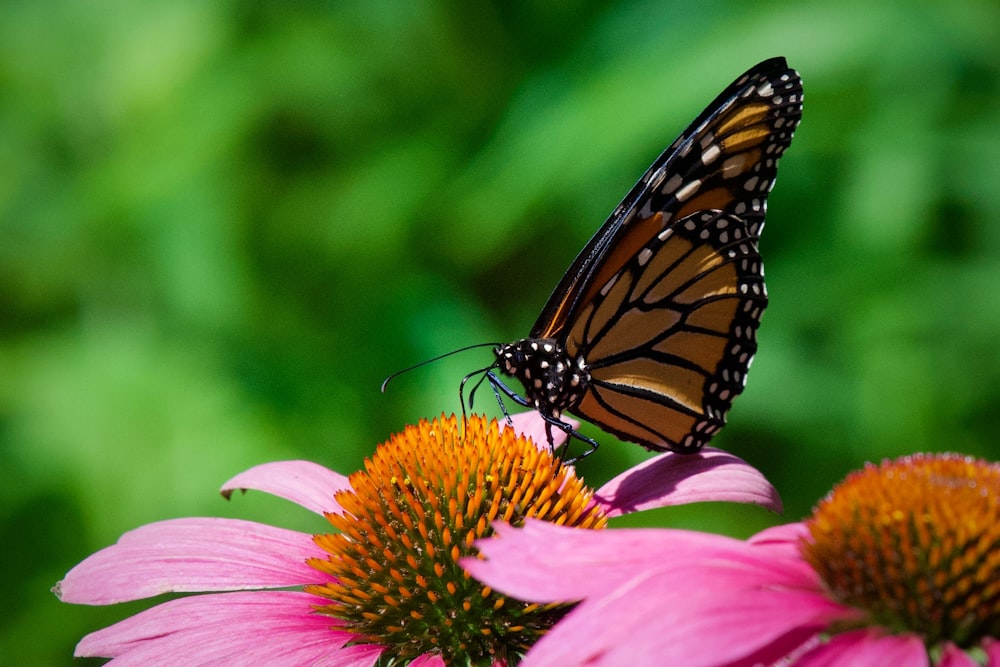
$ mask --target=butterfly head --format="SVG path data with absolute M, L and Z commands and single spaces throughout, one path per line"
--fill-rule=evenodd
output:
M 558 418 L 564 410 L 570 410 L 579 402 L 588 386 L 590 375 L 583 356 L 571 358 L 562 345 L 554 339 L 536 338 L 525 338 L 513 343 L 498 345 L 494 351 L 500 371 L 506 375 L 517 378 L 524 385 L 526 398 L 530 406 L 547 415 Z

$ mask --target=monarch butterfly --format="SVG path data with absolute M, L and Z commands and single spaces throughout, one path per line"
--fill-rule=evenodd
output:
M 760 62 L 727 87 L 655 161 L 573 262 L 549 298 L 527 338 L 494 347 L 494 364 L 465 378 L 484 372 L 499 399 L 501 391 L 519 404 L 539 411 L 546 421 L 551 443 L 552 426 L 590 444 L 592 452 L 598 443 L 576 432 L 561 416 L 568 411 L 620 438 L 654 450 L 688 453 L 698 450 L 722 427 L 733 400 L 744 389 L 747 372 L 757 348 L 756 331 L 768 300 L 757 242 L 764 223 L 767 196 L 773 186 L 779 158 L 788 147 L 803 110 L 801 78 L 781 57 Z M 495 369 L 524 385 L 524 396 L 503 384 Z

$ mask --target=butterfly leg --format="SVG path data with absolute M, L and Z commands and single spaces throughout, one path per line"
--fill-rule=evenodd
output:
M 554 440 L 551 429 L 553 426 L 564 432 L 567 436 L 566 442 L 560 447 L 557 456 L 567 464 L 575 464 L 590 455 L 598 449 L 599 444 L 596 440 L 584 435 L 575 429 L 568 423 L 558 418 L 548 415 L 542 414 L 543 418 L 546 422 L 546 429 L 547 437 L 550 447 L 553 447 Z M 574 439 L 575 439 L 587 445 L 587 449 L 578 455 L 571 458 L 566 458 L 570 443 Z
M 505 419 L 505 421 L 508 426 L 513 427 L 513 421 L 509 412 L 507 409 L 500 391 L 496 385 L 491 382 L 490 385 L 498 404 Z
M 491 370 L 487 370 L 486 377 L 489 381 L 500 405 L 501 409 L 506 416 L 508 414 L 500 393 L 501 392 L 519 405 L 531 409 L 535 409 L 533 405 L 524 397 L 508 386 Z
M 546 436 L 550 448 L 556 456 L 569 464 L 576 463 L 597 450 L 599 446 L 597 441 L 584 435 L 576 430 L 568 423 L 539 409 L 539 413 L 546 422 Z M 530 401 L 505 384 L 493 371 L 487 371 L 486 376 L 492 386 L 502 410 L 510 423 L 510 418 L 502 399 L 501 392 L 520 406 L 534 410 L 538 410 Z M 579 455 L 570 459 L 566 459 L 570 442 L 573 438 L 587 444 L 588 449 Z M 556 452 L 552 431 L 552 427 L 558 428 L 568 436 L 566 443 Z

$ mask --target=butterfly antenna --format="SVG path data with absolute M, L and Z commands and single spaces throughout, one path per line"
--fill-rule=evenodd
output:
M 472 408 L 475 394 L 483 383 L 489 376 L 489 369 L 485 369 L 486 371 L 475 384 L 470 392 L 469 398 L 469 402 L 470 408 Z M 501 408 L 503 407 L 501 403 Z
M 474 371 L 465 376 L 460 383 L 459 392 L 460 401 L 464 418 L 466 412 L 465 387 L 468 381 L 478 375 L 482 375 L 473 387 L 469 393 L 468 409 L 472 409 L 474 402 L 474 394 L 485 378 L 487 373 L 497 365 L 495 361 L 494 364 Z
M 439 355 L 393 373 L 384 379 L 381 385 L 381 392 L 385 393 L 387 386 L 390 381 L 403 374 L 453 355 L 470 350 L 485 347 L 497 347 L 500 343 L 481 343 L 467 346 Z

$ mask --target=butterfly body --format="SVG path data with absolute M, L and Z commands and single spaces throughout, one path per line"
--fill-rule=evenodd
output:
M 538 410 L 550 425 L 582 438 L 561 416 L 568 411 L 617 436 L 653 450 L 698 451 L 723 426 L 734 397 L 742 392 L 757 345 L 756 332 L 768 300 L 757 242 L 764 223 L 767 197 L 775 181 L 778 159 L 788 146 L 801 116 L 802 92 L 800 77 L 779 57 L 758 64 L 727 87 L 653 164 L 579 254 L 550 297 L 527 338 L 495 347 L 496 361 L 486 374 L 493 386 L 525 406 Z M 492 372 L 493 367 L 524 385 L 523 397 L 509 388 Z
M 500 370 L 505 374 L 517 378 L 525 388 L 525 397 L 527 405 L 543 414 L 559 419 L 564 411 L 574 409 L 589 388 L 590 376 L 585 357 L 581 354 L 570 356 L 558 340 L 550 338 L 526 338 L 515 342 L 498 346 L 495 351 Z

